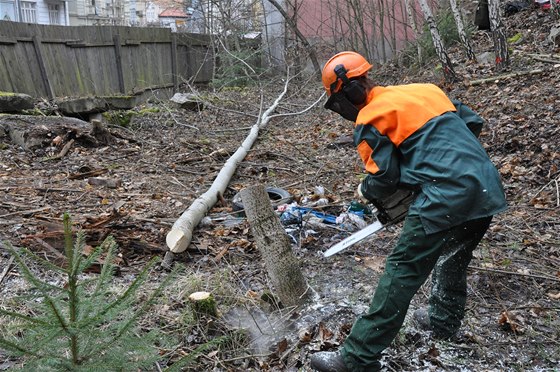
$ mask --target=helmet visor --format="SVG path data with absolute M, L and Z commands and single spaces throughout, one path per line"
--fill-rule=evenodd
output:
M 330 96 L 324 106 L 325 108 L 337 113 L 347 120 L 354 122 L 356 122 L 359 111 L 357 107 L 349 101 L 345 94 L 341 92 L 335 93 Z

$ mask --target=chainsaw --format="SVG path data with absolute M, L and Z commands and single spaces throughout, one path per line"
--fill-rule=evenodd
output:
M 373 234 L 377 233 L 390 225 L 395 224 L 403 220 L 406 216 L 410 205 L 415 198 L 416 194 L 410 190 L 400 189 L 382 200 L 374 200 L 370 202 L 377 208 L 377 220 L 373 223 L 342 240 L 324 252 L 324 256 L 328 257 L 341 251 L 349 247 Z

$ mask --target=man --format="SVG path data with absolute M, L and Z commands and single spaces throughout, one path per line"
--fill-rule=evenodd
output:
M 431 84 L 415 84 L 381 87 L 366 77 L 372 66 L 363 56 L 354 52 L 341 52 L 332 57 L 324 66 L 322 80 L 329 97 L 325 107 L 354 122 L 354 143 L 368 173 L 358 188 L 358 193 L 370 201 L 382 200 L 401 188 L 415 190 L 417 194 L 409 209 L 399 241 L 387 259 L 384 273 L 381 277 L 367 313 L 357 319 L 340 351 L 315 353 L 311 358 L 311 367 L 319 371 L 375 371 L 380 369 L 381 352 L 389 346 L 403 324 L 411 299 L 433 270 L 429 309 L 415 312 L 414 317 L 437 338 L 449 338 L 457 332 L 464 316 L 467 287 L 467 268 L 474 250 L 487 230 L 493 215 L 505 210 L 507 206 L 499 175 L 477 138 L 482 128 L 483 120 L 470 109 L 457 101 L 451 101 L 441 89 Z

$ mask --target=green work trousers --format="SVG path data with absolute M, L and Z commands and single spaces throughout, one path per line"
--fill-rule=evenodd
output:
M 441 337 L 451 336 L 459 329 L 464 313 L 467 291 L 467 267 L 472 257 L 472 253 L 489 227 L 492 216 L 470 221 L 455 227 L 426 236 L 419 215 L 409 215 L 406 219 L 398 244 L 387 258 L 384 272 L 381 277 L 367 313 L 357 319 L 341 350 L 345 363 L 353 372 L 362 371 L 374 371 L 378 369 L 382 350 L 388 347 L 399 331 L 404 321 L 411 300 L 433 270 L 430 300 L 430 322 L 435 334 Z

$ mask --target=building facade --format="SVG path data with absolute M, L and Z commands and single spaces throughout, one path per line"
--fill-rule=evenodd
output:
M 77 0 L 62 1 L 60 0 L 0 0 L 0 20 L 9 21 L 50 25 L 70 25 L 69 9 L 71 3 Z

